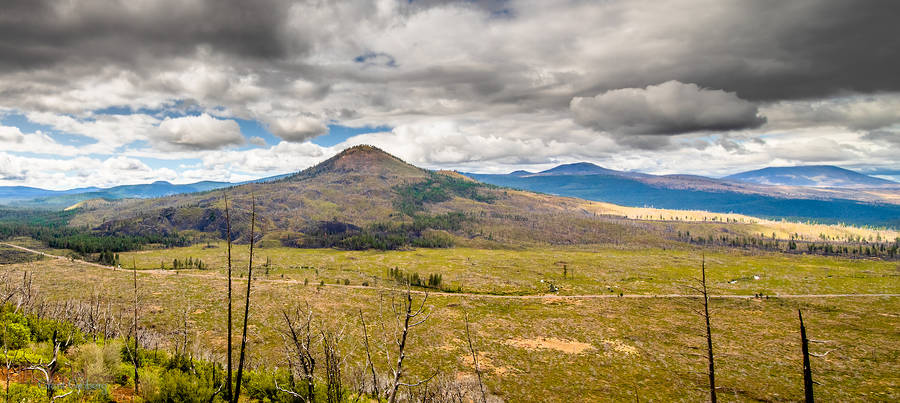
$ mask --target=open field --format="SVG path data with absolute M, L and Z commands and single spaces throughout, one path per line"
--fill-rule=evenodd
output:
M 409 362 L 414 373 L 422 377 L 437 370 L 450 377 L 467 377 L 473 372 L 466 351 L 463 317 L 468 313 L 478 338 L 479 360 L 491 392 L 509 401 L 571 401 L 574 395 L 585 401 L 628 401 L 638 395 L 644 401 L 699 401 L 705 398 L 702 318 L 692 311 L 701 303 L 697 298 L 495 298 L 466 294 L 429 296 L 430 320 L 413 332 Z M 388 266 L 425 274 L 440 269 L 446 282 L 464 284 L 463 292 L 542 294 L 540 278 L 558 280 L 562 293 L 610 292 L 604 287 L 629 294 L 686 293 L 683 285 L 698 274 L 699 250 L 636 250 L 586 247 L 524 250 L 435 249 L 400 252 L 357 252 L 264 248 L 256 255 L 262 265 L 268 255 L 273 265 L 267 280 L 254 283 L 250 341 L 253 364 L 282 365 L 281 311 L 308 302 L 324 327 L 345 330 L 344 350 L 354 357 L 361 355 L 359 312 L 373 325 L 393 293 L 385 289 Z M 712 299 L 713 327 L 721 400 L 726 401 L 788 401 L 802 398 L 797 309 L 803 310 L 811 338 L 828 342 L 813 345 L 814 352 L 829 354 L 812 360 L 818 396 L 823 401 L 888 401 L 900 399 L 900 381 L 895 375 L 900 369 L 900 297 L 792 298 L 765 299 Z M 898 263 L 719 250 L 705 250 L 713 294 L 864 293 L 899 293 Z M 182 313 L 187 310 L 190 330 L 198 351 L 223 351 L 223 296 L 225 282 L 220 271 L 158 271 L 159 259 L 198 257 L 217 268 L 225 249 L 196 247 L 122 254 L 124 262 L 137 261 L 143 306 L 142 321 L 158 333 L 173 334 L 181 327 Z M 36 289 L 47 300 L 85 300 L 98 293 L 122 307 L 130 306 L 132 274 L 60 259 L 0 266 L 0 271 L 32 271 Z M 377 287 L 318 287 L 318 280 L 349 279 L 354 286 L 373 275 L 381 278 Z M 574 280 L 561 280 L 560 260 L 576 271 Z M 245 246 L 235 247 L 239 262 L 247 256 Z M 384 356 L 375 361 L 383 368 Z
M 682 294 L 698 274 L 701 261 L 705 254 L 710 282 L 718 294 L 758 294 L 900 293 L 900 263 L 861 259 L 847 259 L 809 255 L 794 255 L 720 248 L 714 249 L 639 249 L 608 246 L 580 246 L 495 250 L 463 248 L 398 251 L 341 251 L 330 249 L 260 248 L 256 250 L 255 265 L 265 278 L 263 265 L 268 257 L 270 264 L 268 278 L 331 283 L 347 278 L 352 285 L 393 283 L 388 274 L 390 268 L 399 268 L 408 273 L 417 272 L 425 278 L 432 273 L 442 273 L 445 288 L 472 293 L 527 295 L 548 293 L 550 282 L 559 287 L 559 295 L 596 294 Z M 139 269 L 160 269 L 161 263 L 171 270 L 173 260 L 201 259 L 206 264 L 221 271 L 225 264 L 225 248 L 223 242 L 208 249 L 205 244 L 188 247 L 121 253 L 122 266 L 130 267 L 133 260 Z M 247 245 L 234 245 L 235 267 L 245 270 L 249 250 Z M 563 278 L 563 265 L 567 272 Z
M 680 210 L 621 206 L 609 203 L 597 202 L 585 202 L 585 209 L 600 214 L 620 215 L 632 219 L 686 222 L 724 222 L 748 224 L 744 232 L 748 234 L 761 233 L 768 235 L 774 232 L 779 239 L 789 239 L 793 236 L 800 240 L 815 241 L 821 240 L 822 235 L 834 240 L 843 240 L 857 238 L 866 239 L 870 241 L 878 240 L 893 240 L 900 236 L 900 232 L 895 229 L 879 228 L 871 228 L 849 225 L 807 223 L 779 220 L 768 220 L 741 214 L 712 212 L 697 210 Z

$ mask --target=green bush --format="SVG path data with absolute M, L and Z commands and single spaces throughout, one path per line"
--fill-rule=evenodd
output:
M 35 385 L 16 383 L 11 383 L 9 386 L 9 401 L 14 402 L 43 402 L 47 400 L 45 388 Z
M 160 375 L 156 389 L 152 395 L 145 395 L 146 402 L 206 402 L 215 391 L 212 387 L 191 374 L 176 369 L 163 371 Z
M 83 343 L 85 340 L 84 334 L 71 323 L 37 317 L 30 314 L 27 318 L 28 325 L 34 336 L 34 340 L 38 342 L 51 341 L 53 337 L 54 332 L 56 332 L 57 341 L 62 343 L 61 348 L 65 351 L 69 346 Z
M 7 322 L 0 329 L 0 339 L 2 339 L 2 343 L 10 349 L 21 349 L 27 347 L 31 341 L 31 333 L 29 328 L 24 324 L 17 322 Z
M 107 383 L 115 380 L 119 368 L 121 364 L 121 357 L 120 352 L 121 346 L 121 342 L 111 342 L 101 345 L 89 343 L 78 346 L 71 355 L 73 367 L 88 383 Z

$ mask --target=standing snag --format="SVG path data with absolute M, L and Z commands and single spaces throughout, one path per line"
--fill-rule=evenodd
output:
M 811 369 L 809 347 L 809 340 L 807 337 L 802 315 L 802 313 L 798 308 L 798 314 L 800 322 L 801 343 L 802 347 L 803 361 L 804 391 L 805 397 L 805 402 L 810 403 L 814 403 L 813 386 L 813 382 L 811 373 Z
M 230 217 L 227 196 L 227 192 L 224 197 L 226 220 L 227 267 L 228 276 L 227 285 L 227 326 L 226 359 L 226 377 L 225 384 L 226 386 L 224 396 L 226 401 L 232 401 L 232 262 L 231 253 L 232 239 Z
M 403 364 L 406 357 L 406 349 L 410 331 L 412 328 L 422 324 L 429 318 L 430 312 L 425 314 L 423 318 L 412 322 L 423 313 L 428 296 L 427 290 L 419 308 L 413 311 L 413 301 L 409 283 L 407 283 L 407 289 L 405 293 L 403 301 L 398 305 L 392 304 L 392 308 L 399 325 L 400 333 L 396 341 L 398 349 L 398 353 L 396 366 L 392 370 L 393 379 L 388 390 L 388 402 L 393 403 L 398 399 L 398 391 L 400 386 L 413 387 L 423 384 L 434 377 L 436 373 L 428 378 L 411 384 L 400 382 L 403 375 Z
M 706 325 L 707 353 L 708 363 L 708 371 L 710 394 L 711 402 L 716 403 L 717 399 L 716 395 L 715 378 L 714 360 L 710 321 L 709 306 L 709 297 L 705 273 L 705 257 L 704 255 L 701 268 L 702 276 L 701 280 L 702 284 L 704 307 L 704 314 Z
M 251 289 L 253 270 L 253 253 L 255 237 L 254 231 L 255 227 L 255 212 L 256 208 L 255 201 L 255 197 L 251 195 L 251 214 L 249 263 L 248 270 L 247 286 L 245 302 L 245 308 L 238 366 L 237 372 L 237 376 L 233 401 L 237 402 L 240 394 L 243 368 L 245 360 L 246 345 Z

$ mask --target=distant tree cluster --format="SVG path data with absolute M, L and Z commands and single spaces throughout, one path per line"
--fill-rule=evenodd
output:
M 461 197 L 485 203 L 491 203 L 496 200 L 495 196 L 478 192 L 479 189 L 493 188 L 493 186 L 439 174 L 432 174 L 427 180 L 417 183 L 399 186 L 394 189 L 400 198 L 395 203 L 395 208 L 404 213 L 411 216 L 424 208 L 425 203 L 437 203 L 450 200 L 455 196 Z
M 99 253 L 104 254 L 102 262 L 109 264 L 115 264 L 114 259 L 110 259 L 106 254 L 141 249 L 144 245 L 157 244 L 167 247 L 185 246 L 189 244 L 189 240 L 181 235 L 169 235 L 153 234 L 139 235 L 105 234 L 97 233 L 87 228 L 68 226 L 68 222 L 72 215 L 68 213 L 49 212 L 41 211 L 0 210 L 0 239 L 23 236 L 27 236 L 46 243 L 50 248 L 69 249 L 83 255 Z
M 110 266 L 118 266 L 120 263 L 120 258 L 118 253 L 114 253 L 109 251 L 104 251 L 99 253 L 98 261 L 99 263 Z
M 793 236 L 787 240 L 777 239 L 773 233 L 771 237 L 762 235 L 754 236 L 738 236 L 720 235 L 694 236 L 688 231 L 684 232 L 678 231 L 678 238 L 689 243 L 704 245 L 713 245 L 748 248 L 755 248 L 772 251 L 779 251 L 791 253 L 797 253 L 804 252 L 812 254 L 831 255 L 854 257 L 874 257 L 891 259 L 900 258 L 900 239 L 893 242 L 871 242 L 863 238 L 857 238 L 859 243 L 841 242 L 831 242 L 827 241 L 819 242 L 802 241 Z
M 388 250 L 396 250 L 411 246 L 430 248 L 445 248 L 454 246 L 453 237 L 439 231 L 453 231 L 461 229 L 464 223 L 471 218 L 462 213 L 451 212 L 437 215 L 415 214 L 412 222 L 400 223 L 383 222 L 375 223 L 363 228 L 350 224 L 338 222 L 321 222 L 306 230 L 302 238 L 291 239 L 287 241 L 286 246 L 310 248 L 337 248 L 351 250 L 365 250 L 369 249 Z
M 442 274 L 438 273 L 429 274 L 426 280 L 417 272 L 408 273 L 399 268 L 395 267 L 396 268 L 389 268 L 388 276 L 403 286 L 407 284 L 413 286 L 430 288 L 442 290 Z
M 173 259 L 173 263 L 172 268 L 175 270 L 194 269 L 203 270 L 209 267 L 203 263 L 200 258 L 194 259 L 193 257 L 189 257 L 185 260 L 183 259 L 179 260 L 178 258 Z

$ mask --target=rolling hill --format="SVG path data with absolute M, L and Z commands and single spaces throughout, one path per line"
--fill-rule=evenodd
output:
M 899 183 L 866 175 L 839 167 L 823 165 L 817 166 L 771 167 L 738 173 L 725 177 L 724 179 L 767 185 L 822 187 L 855 188 L 893 186 L 900 186 Z
M 291 245 L 327 246 L 349 233 L 376 238 L 378 242 L 399 238 L 412 242 L 437 242 L 448 236 L 488 242 L 502 240 L 560 243 L 596 242 L 617 239 L 641 238 L 649 242 L 660 238 L 642 225 L 623 218 L 597 216 L 601 208 L 581 200 L 506 189 L 478 182 L 454 172 L 430 171 L 416 167 L 370 145 L 350 148 L 315 166 L 275 181 L 234 186 L 226 191 L 233 206 L 234 233 L 246 240 L 251 198 L 255 196 L 259 225 L 271 240 Z M 112 204 L 78 209 L 70 223 L 76 226 L 88 226 L 108 234 L 170 234 L 184 231 L 221 237 L 225 232 L 224 191 L 208 191 L 143 200 L 133 199 L 116 201 Z

